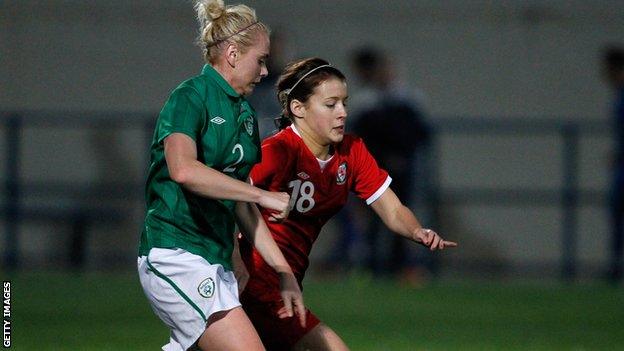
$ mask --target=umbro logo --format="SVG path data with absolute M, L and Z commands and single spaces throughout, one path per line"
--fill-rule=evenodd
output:
M 297 176 L 305 180 L 309 179 L 311 177 L 308 174 L 302 171 L 297 174 Z
M 212 118 L 210 121 L 218 125 L 220 125 L 227 121 L 226 120 L 219 116 Z

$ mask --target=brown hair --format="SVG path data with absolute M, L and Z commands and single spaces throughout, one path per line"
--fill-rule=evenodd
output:
M 331 66 L 327 61 L 319 58 L 307 58 L 289 63 L 280 76 L 276 85 L 277 91 L 277 97 L 282 108 L 282 112 L 280 116 L 276 118 L 275 123 L 280 130 L 285 128 L 292 123 L 292 112 L 290 109 L 290 102 L 295 99 L 305 103 L 313 94 L 316 87 L 331 77 L 335 77 L 346 82 L 346 78 L 342 72 L 336 68 Z

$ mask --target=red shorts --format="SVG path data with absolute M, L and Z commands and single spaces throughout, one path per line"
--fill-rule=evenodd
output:
M 281 319 L 278 316 L 278 310 L 283 307 L 283 302 L 279 300 L 263 302 L 243 292 L 240 298 L 243 308 L 259 334 L 264 345 L 268 351 L 290 351 L 295 344 L 305 335 L 320 323 L 320 320 L 310 311 L 306 309 L 306 327 L 302 329 L 298 316 Z

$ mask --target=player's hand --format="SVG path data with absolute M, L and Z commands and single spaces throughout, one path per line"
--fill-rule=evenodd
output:
M 260 199 L 259 205 L 267 209 L 272 210 L 271 214 L 269 217 L 269 221 L 274 222 L 281 222 L 287 218 L 290 210 L 289 201 L 290 203 L 290 196 L 285 192 L 274 192 L 264 191 L 263 195 Z
M 427 247 L 432 251 L 438 250 L 442 250 L 447 247 L 457 247 L 457 242 L 448 241 L 444 240 L 440 235 L 431 229 L 422 228 L 417 230 L 413 234 L 413 240 L 422 244 Z
M 278 317 L 283 319 L 284 318 L 292 317 L 296 314 L 299 319 L 300 324 L 304 329 L 306 325 L 306 311 L 302 294 L 297 281 L 293 273 L 288 272 L 279 272 L 280 282 L 280 291 L 284 305 L 278 312 Z

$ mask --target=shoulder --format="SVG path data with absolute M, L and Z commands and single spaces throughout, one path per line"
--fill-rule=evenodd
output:
M 364 141 L 361 137 L 354 135 L 346 134 L 343 140 L 340 144 L 337 149 L 342 158 L 349 160 L 352 164 L 367 167 L 371 166 L 371 162 L 376 162 L 375 158 L 372 155 L 368 149 Z
M 262 152 L 266 154 L 267 153 L 278 153 L 281 155 L 288 155 L 293 154 L 293 150 L 297 150 L 298 146 L 297 140 L 290 134 L 292 134 L 289 129 L 285 129 L 267 138 L 262 141 Z
M 201 112 L 205 110 L 205 99 L 192 82 L 193 78 L 185 80 L 171 91 L 161 111 L 160 115 L 172 115 L 172 117 L 177 118 L 174 115 L 180 114 L 184 116 L 193 115 L 197 112 Z
M 196 75 L 182 82 L 178 87 L 178 89 L 192 90 L 199 95 L 204 95 L 208 92 L 216 88 L 216 84 L 209 79 L 204 75 Z
M 209 98 L 225 99 L 229 98 L 220 83 L 208 74 L 202 73 L 193 76 L 181 82 L 174 91 L 179 90 L 193 93 L 205 100 Z
M 205 84 L 201 83 L 201 76 L 196 76 L 186 80 L 182 82 L 175 88 L 173 90 L 170 95 L 174 97 L 179 96 L 186 96 L 190 99 L 195 99 L 204 100 L 204 94 L 201 94 L 207 90 L 204 88 Z
M 351 134 L 345 134 L 343 139 L 338 146 L 339 153 L 348 155 L 358 151 L 365 147 L 364 141 L 361 137 Z
M 268 137 L 263 140 L 262 145 L 273 145 L 286 146 L 290 146 L 298 144 L 297 141 L 298 138 L 290 128 L 285 129 L 281 130 L 275 134 Z

